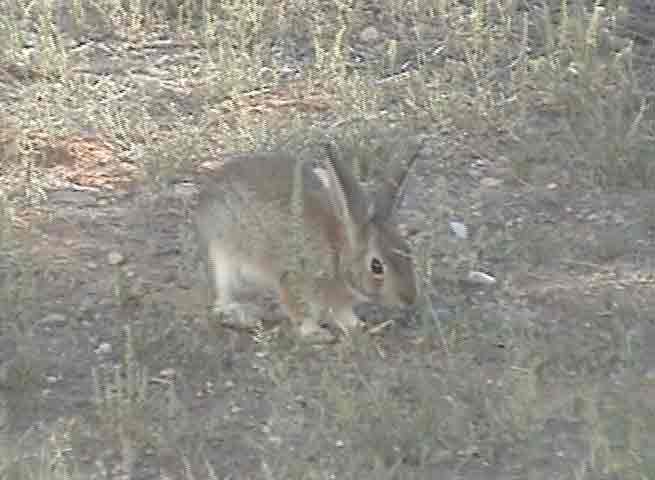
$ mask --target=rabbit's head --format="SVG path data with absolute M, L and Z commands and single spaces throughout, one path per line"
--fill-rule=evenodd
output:
M 326 145 L 326 167 L 320 175 L 329 193 L 331 205 L 339 219 L 335 242 L 338 246 L 339 273 L 354 293 L 359 294 L 360 298 L 379 302 L 383 304 L 407 306 L 415 303 L 418 294 L 413 258 L 408 243 L 399 232 L 398 227 L 393 218 L 402 197 L 403 188 L 408 171 L 416 156 L 406 165 L 398 165 L 392 175 L 386 179 L 376 195 L 374 201 L 370 201 L 350 170 L 337 158 L 337 154 L 332 145 Z

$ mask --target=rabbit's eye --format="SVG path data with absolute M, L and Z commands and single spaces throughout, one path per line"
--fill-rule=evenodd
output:
M 371 271 L 374 275 L 383 275 L 384 271 L 384 267 L 382 262 L 378 259 L 374 257 L 371 261 L 370 267 Z

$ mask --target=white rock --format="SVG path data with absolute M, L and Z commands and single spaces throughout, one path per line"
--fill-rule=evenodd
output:
M 67 323 L 64 315 L 56 313 L 50 313 L 44 317 L 41 321 L 42 325 L 55 326 L 63 326 Z
M 125 257 L 121 253 L 114 251 L 113 251 L 108 254 L 108 263 L 111 265 L 117 265 L 121 264 L 125 261 Z
M 469 282 L 484 285 L 494 285 L 497 281 L 494 277 L 483 272 L 477 271 L 470 271 L 467 278 Z
M 106 342 L 103 342 L 96 348 L 95 353 L 100 355 L 107 354 L 111 354 L 113 349 L 111 344 Z
M 467 239 L 468 237 L 468 229 L 466 225 L 460 222 L 453 221 L 449 223 L 450 228 L 457 238 L 463 239 Z
M 364 42 L 368 43 L 369 42 L 374 42 L 378 40 L 380 35 L 378 30 L 373 26 L 367 26 L 360 34 L 360 39 Z
M 492 187 L 490 188 L 496 187 L 502 184 L 503 182 L 502 180 L 497 178 L 491 177 L 485 177 L 480 180 L 480 184 L 485 187 Z

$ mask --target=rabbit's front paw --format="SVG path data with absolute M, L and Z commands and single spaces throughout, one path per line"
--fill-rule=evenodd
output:
M 333 321 L 336 325 L 341 331 L 344 335 L 348 335 L 353 332 L 357 330 L 361 330 L 364 324 L 354 312 L 350 307 L 340 312 L 330 312 L 333 316 Z
M 219 320 L 223 326 L 239 329 L 248 329 L 255 328 L 262 319 L 263 313 L 260 309 L 253 305 L 233 302 L 226 305 L 218 304 L 213 307 L 213 313 L 218 316 Z
M 313 321 L 305 321 L 297 329 L 298 335 L 303 342 L 313 344 L 319 344 L 334 343 L 336 340 L 336 336 L 327 329 L 322 327 Z

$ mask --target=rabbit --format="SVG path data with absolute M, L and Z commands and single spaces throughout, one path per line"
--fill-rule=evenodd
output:
M 214 311 L 221 314 L 223 324 L 244 328 L 256 326 L 260 314 L 251 306 L 235 302 L 233 294 L 240 280 L 250 280 L 260 287 L 277 290 L 281 304 L 300 337 L 311 343 L 333 342 L 337 337 L 321 325 L 331 322 L 346 332 L 363 325 L 352 309 L 356 304 L 366 301 L 390 305 L 410 306 L 415 303 L 418 293 L 412 256 L 408 245 L 391 219 L 409 167 L 399 167 L 392 178 L 387 180 L 371 202 L 351 171 L 338 156 L 331 142 L 325 145 L 325 158 L 302 160 L 281 151 L 236 155 L 205 180 L 207 184 L 200 194 L 195 220 L 201 251 L 205 257 Z

